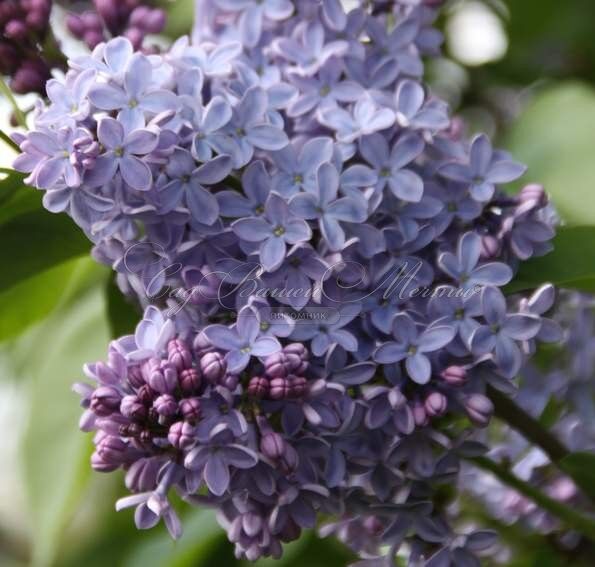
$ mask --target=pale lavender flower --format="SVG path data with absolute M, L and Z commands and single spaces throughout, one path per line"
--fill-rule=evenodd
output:
M 265 357 L 281 349 L 281 346 L 275 337 L 261 336 L 259 317 L 252 307 L 246 306 L 239 312 L 236 325 L 232 328 L 222 325 L 212 325 L 205 328 L 204 333 L 213 345 L 227 352 L 226 358 L 229 370 L 233 372 L 238 372 L 244 369 L 252 356 Z
M 385 137 L 380 134 L 373 134 L 360 139 L 359 150 L 364 158 L 374 169 L 378 178 L 376 189 L 381 191 L 387 184 L 395 196 L 406 201 L 418 202 L 423 195 L 424 183 L 420 176 L 406 167 L 418 157 L 424 149 L 424 142 L 416 133 L 410 133 L 400 137 L 389 152 L 389 147 Z
M 146 124 L 146 113 L 154 115 L 164 111 L 176 110 L 179 105 L 178 98 L 173 92 L 163 89 L 156 89 L 152 84 L 153 67 L 149 59 L 141 54 L 135 54 L 127 64 L 121 87 L 109 83 L 93 85 L 89 91 L 89 97 L 92 103 L 98 108 L 111 111 L 118 110 L 118 119 L 128 131 L 144 128 Z
M 456 255 L 449 252 L 442 253 L 438 259 L 438 265 L 443 271 L 456 281 L 465 289 L 469 289 L 475 286 L 491 285 L 500 286 L 504 285 L 512 279 L 512 269 L 507 265 L 500 262 L 491 262 L 478 265 L 481 251 L 481 239 L 475 232 L 467 232 L 459 239 Z
M 521 177 L 526 170 L 525 166 L 495 152 L 492 148 L 491 142 L 485 134 L 477 135 L 472 141 L 469 152 L 469 163 L 453 162 L 443 165 L 440 169 L 440 174 L 449 179 L 468 184 L 471 196 L 478 201 L 485 202 L 493 196 L 496 185 L 513 181 Z
M 214 194 L 205 188 L 204 185 L 213 185 L 223 180 L 230 172 L 232 167 L 231 158 L 225 155 L 219 156 L 197 167 L 193 158 L 189 152 L 177 149 L 171 157 L 166 169 L 166 173 L 170 181 L 160 188 L 162 199 L 163 212 L 167 213 L 175 208 L 183 201 L 189 210 L 193 219 L 202 224 L 211 225 L 217 220 L 219 213 L 219 206 Z
M 373 355 L 375 361 L 381 364 L 392 364 L 405 360 L 405 367 L 410 378 L 420 384 L 426 384 L 431 378 L 431 363 L 426 353 L 430 353 L 442 348 L 452 341 L 457 330 L 453 327 L 444 325 L 428 326 L 421 334 L 412 318 L 404 313 L 398 313 L 393 320 L 392 333 L 396 340 L 387 342 L 378 347 Z
M 146 129 L 136 130 L 129 133 L 121 123 L 110 117 L 105 117 L 99 123 L 97 131 L 98 140 L 106 151 L 98 157 L 94 166 L 85 177 L 85 183 L 92 187 L 103 186 L 113 179 L 118 171 L 129 186 L 139 191 L 147 191 L 152 188 L 153 178 L 152 173 L 147 163 L 139 157 L 150 153 L 157 147 L 158 137 L 154 132 Z
M 524 313 L 508 314 L 505 299 L 501 292 L 495 287 L 486 287 L 482 293 L 482 305 L 483 315 L 487 324 L 476 329 L 470 337 L 470 341 L 473 352 L 482 355 L 491 352 L 499 371 L 511 379 L 520 369 L 522 362 L 522 355 L 516 341 L 526 341 L 535 337 L 540 330 L 541 322 L 538 316 Z
M 293 215 L 286 201 L 279 195 L 271 193 L 265 204 L 265 209 L 263 217 L 252 217 L 239 219 L 232 224 L 232 229 L 241 239 L 251 243 L 260 243 L 259 251 L 261 264 L 268 271 L 273 271 L 281 265 L 286 255 L 286 245 L 308 241 L 311 236 L 311 230 L 305 221 Z
M 378 108 L 370 97 L 363 96 L 356 102 L 352 113 L 340 107 L 323 110 L 318 113 L 318 119 L 325 126 L 335 131 L 338 142 L 350 143 L 361 137 L 386 129 L 393 125 L 395 121 L 395 114 L 389 107 Z
M 297 216 L 304 219 L 317 219 L 319 228 L 323 237 L 331 250 L 336 251 L 341 250 L 345 244 L 345 234 L 340 222 L 363 222 L 367 216 L 366 210 L 361 207 L 359 202 L 349 197 L 338 198 L 339 180 L 338 172 L 332 164 L 323 164 L 318 170 L 318 181 L 315 192 L 302 192 L 291 199 L 289 208 Z

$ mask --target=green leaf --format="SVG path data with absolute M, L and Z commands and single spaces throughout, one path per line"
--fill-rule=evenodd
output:
M 16 171 L 2 168 L 0 168 L 0 205 L 3 205 L 13 197 L 19 188 L 24 190 L 24 175 Z
M 184 535 L 176 543 L 172 540 L 168 533 L 161 529 L 158 534 L 152 537 L 146 532 L 146 539 L 123 563 L 124 567 L 212 567 L 212 565 L 202 561 L 213 553 L 224 540 L 224 533 L 217 523 L 213 512 L 206 510 L 198 510 L 185 517 L 183 522 L 184 528 Z
M 190 34 L 194 21 L 194 0 L 178 0 L 175 2 L 163 2 L 164 6 L 167 7 L 168 18 L 166 27 L 164 32 L 169 38 L 176 39 L 181 36 Z
M 69 306 L 59 310 L 15 345 L 14 352 L 15 360 L 20 361 L 21 373 L 30 378 L 30 419 L 22 444 L 24 472 L 29 508 L 29 521 L 32 537 L 32 566 L 39 567 L 52 565 L 57 552 L 63 544 L 72 545 L 78 538 L 71 533 L 68 542 L 62 541 L 64 531 L 80 501 L 91 475 L 89 460 L 91 449 L 91 436 L 81 433 L 77 426 L 81 411 L 77 398 L 71 391 L 72 383 L 84 377 L 81 368 L 84 362 L 104 358 L 109 336 L 102 291 L 98 286 Z
M 568 474 L 581 489 L 591 498 L 595 498 L 595 454 L 584 452 L 576 452 L 564 457 L 559 463 L 561 469 Z
M 81 230 L 76 227 L 71 219 L 62 214 L 58 215 L 41 210 L 24 213 L 17 216 L 0 225 L 0 254 L 3 260 L 3 268 L 0 274 L 0 291 L 4 290 L 25 279 L 65 261 L 89 253 L 90 243 Z
M 70 283 L 81 268 L 81 260 L 73 260 L 40 273 L 24 280 L 0 294 L 0 312 L 2 316 L 0 320 L 0 342 L 16 337 L 32 325 L 47 316 L 64 301 L 70 287 Z
M 110 277 L 107 282 L 105 289 L 108 315 L 112 337 L 115 338 L 120 336 L 134 333 L 135 328 L 141 317 L 139 310 L 133 306 L 129 299 L 124 296 L 116 284 L 114 277 Z
M 595 160 L 593 156 L 593 125 L 595 121 L 595 90 L 585 84 L 568 82 L 545 90 L 538 94 L 515 123 L 505 144 L 515 157 L 530 166 L 525 179 L 533 180 L 543 184 L 550 195 L 558 211 L 566 223 L 572 225 L 595 225 L 595 192 L 592 187 L 595 176 Z M 581 247 L 584 251 L 589 243 L 583 242 Z
M 553 251 L 542 257 L 534 258 L 522 263 L 514 280 L 505 289 L 506 293 L 510 293 L 525 289 L 531 289 L 540 285 L 544 282 L 550 282 L 560 287 L 571 288 L 587 291 L 595 291 L 595 226 L 564 226 L 559 228 L 553 243 L 554 247 Z

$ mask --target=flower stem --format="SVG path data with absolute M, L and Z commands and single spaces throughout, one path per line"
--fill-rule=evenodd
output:
M 520 479 L 503 466 L 485 457 L 476 457 L 468 459 L 480 468 L 490 472 L 505 484 L 513 488 L 520 493 L 534 502 L 541 508 L 559 519 L 568 527 L 576 530 L 595 543 L 595 520 L 589 517 L 583 515 L 575 510 L 544 494 L 536 488 L 528 483 Z
M 495 415 L 522 434 L 525 438 L 542 449 L 552 462 L 558 465 L 561 460 L 571 452 L 560 440 L 540 424 L 537 420 L 527 413 L 511 399 L 492 387 L 488 386 L 487 394 L 493 403 L 495 411 Z
M 20 126 L 27 129 L 26 118 L 23 112 L 18 105 L 14 97 L 12 92 L 2 77 L 0 75 L 0 93 L 4 95 L 12 107 L 14 112 L 15 117 L 17 121 Z
M 12 148 L 15 152 L 20 153 L 20 148 L 4 131 L 0 130 L 0 139 L 5 142 L 8 146 Z

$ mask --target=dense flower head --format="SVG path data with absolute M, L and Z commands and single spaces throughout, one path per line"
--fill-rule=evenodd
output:
M 136 49 L 141 49 L 145 38 L 147 34 L 157 34 L 164 30 L 166 22 L 166 14 L 163 9 L 154 7 L 152 2 L 144 2 L 140 0 L 93 0 L 94 10 L 88 10 L 81 13 L 69 13 L 66 22 L 68 29 L 72 35 L 81 40 L 91 49 L 106 40 L 106 37 L 113 37 L 121 35 L 128 38 Z
M 15 164 L 44 195 L 44 205 L 53 212 L 66 211 L 94 242 L 94 257 L 115 269 L 121 289 L 147 310 L 134 335 L 111 343 L 108 361 L 87 367 L 93 386 L 78 386 L 85 408 L 82 429 L 97 431 L 93 467 L 104 472 L 124 467 L 131 495 L 118 506 L 136 505 L 136 525 L 149 528 L 162 517 L 174 537 L 182 529 L 167 496 L 171 489 L 193 503 L 215 506 L 239 557 L 280 556 L 281 545 L 315 524 L 319 512 L 338 518 L 325 531 L 346 537 L 371 567 L 399 552 L 406 534 L 416 534 L 410 561 L 439 565 L 475 564 L 474 553 L 486 550 L 493 539 L 482 532 L 460 535 L 446 523 L 447 511 L 431 504 L 433 485 L 456 477 L 460 457 L 478 449 L 467 441 L 468 428 L 487 426 L 493 411 L 485 384 L 505 390 L 538 340 L 555 340 L 547 298 L 505 298 L 501 288 L 510 282 L 520 262 L 547 251 L 556 221 L 541 187 L 530 184 L 514 197 L 501 186 L 520 177 L 526 169 L 480 134 L 468 139 L 453 132 L 447 106 L 423 85 L 423 57 L 438 53 L 441 37 L 431 26 L 437 1 L 363 2 L 346 13 L 339 1 L 198 1 L 198 21 L 192 42 L 182 37 L 163 54 L 140 53 L 122 36 L 97 45 L 90 55 L 71 60 L 65 78 L 48 82 L 49 103 L 36 108 L 35 130 L 17 137 L 22 151 Z M 371 537 L 348 538 L 361 529 Z
M 50 76 L 50 63 L 44 59 L 41 55 L 39 46 L 44 42 L 48 33 L 49 20 L 52 4 L 51 0 L 5 0 L 0 5 L 0 74 L 12 76 L 10 86 L 13 91 L 20 94 L 31 92 L 43 93 L 45 84 Z

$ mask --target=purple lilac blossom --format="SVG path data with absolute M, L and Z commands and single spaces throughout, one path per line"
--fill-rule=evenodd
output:
M 553 299 L 548 287 L 536 296 L 505 300 L 498 289 L 510 281 L 520 262 L 547 251 L 556 222 L 543 189 L 530 184 L 517 196 L 505 195 L 503 185 L 525 171 L 481 135 L 469 141 L 454 132 L 446 105 L 423 84 L 423 56 L 437 54 L 440 36 L 431 26 L 435 2 L 362 2 L 347 13 L 335 0 L 267 1 L 204 0 L 193 43 L 182 37 L 164 54 L 135 54 L 134 43 L 120 36 L 97 45 L 91 54 L 71 60 L 65 78 L 50 82 L 51 103 L 37 106 L 33 131 L 15 136 L 22 151 L 15 164 L 44 194 L 44 203 L 51 211 L 67 211 L 94 243 L 93 257 L 115 268 L 119 288 L 146 310 L 135 334 L 111 342 L 107 361 L 85 367 L 92 385 L 77 385 L 84 409 L 80 428 L 97 432 L 92 465 L 98 471 L 126 470 L 126 485 L 133 494 L 117 508 L 134 506 L 138 528 L 149 528 L 162 518 L 174 538 L 182 530 L 168 495 L 174 490 L 190 503 L 214 507 L 240 558 L 280 557 L 283 545 L 315 525 L 318 514 L 339 516 L 329 530 L 343 539 L 361 528 L 367 536 L 348 541 L 372 565 L 386 564 L 409 549 L 411 564 L 476 563 L 491 536 L 455 532 L 432 502 L 435 485 L 457 476 L 466 440 L 445 435 L 440 419 L 454 417 L 477 429 L 488 424 L 494 408 L 484 391 L 488 381 L 513 390 L 512 377 L 541 339 L 554 340 L 556 327 L 545 317 Z

